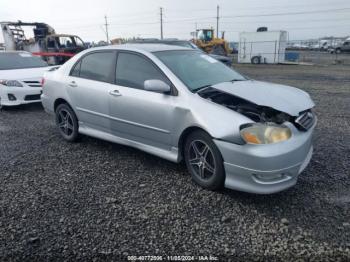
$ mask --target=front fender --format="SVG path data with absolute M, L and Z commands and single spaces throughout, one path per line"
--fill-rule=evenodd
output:
M 182 123 L 175 127 L 174 135 L 175 139 L 174 144 L 177 144 L 181 136 L 186 129 L 193 127 L 197 127 L 205 131 L 215 139 L 227 141 L 237 144 L 245 144 L 240 134 L 240 125 L 254 122 L 252 120 L 234 111 L 210 101 L 202 98 L 197 95 L 191 100 L 191 107 L 183 108 L 177 108 L 175 115 L 182 119 L 174 123 Z

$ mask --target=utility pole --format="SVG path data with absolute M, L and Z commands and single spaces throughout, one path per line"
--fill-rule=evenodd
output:
M 217 15 L 216 19 L 217 19 L 216 37 L 219 38 L 219 5 L 217 5 Z
M 164 8 L 160 7 L 160 28 L 161 32 L 160 30 L 161 39 L 163 39 L 163 9 Z
M 108 26 L 109 24 L 107 22 L 107 17 L 105 14 L 105 29 L 107 41 L 107 45 L 109 45 L 109 41 Z

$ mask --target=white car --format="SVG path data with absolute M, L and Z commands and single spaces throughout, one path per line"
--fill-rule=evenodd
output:
M 0 106 L 16 106 L 21 104 L 25 104 L 37 102 L 41 102 L 40 96 L 42 92 L 42 82 L 43 73 L 53 68 L 48 66 L 47 63 L 38 57 L 33 56 L 29 53 L 20 51 L 18 52 L 0 52 Z

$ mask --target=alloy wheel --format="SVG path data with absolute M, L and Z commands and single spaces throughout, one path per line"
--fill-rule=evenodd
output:
M 74 130 L 73 121 L 73 119 L 70 113 L 66 110 L 62 108 L 62 109 L 59 110 L 58 115 L 58 126 L 62 133 L 68 136 L 71 136 Z
M 189 151 L 189 163 L 192 169 L 197 176 L 201 179 L 207 180 L 211 178 L 215 173 L 215 162 L 213 153 L 210 148 L 204 141 L 200 140 L 195 140 L 190 144 Z

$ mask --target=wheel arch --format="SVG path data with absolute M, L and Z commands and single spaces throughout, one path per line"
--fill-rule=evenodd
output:
M 73 107 L 72 107 L 66 99 L 61 98 L 57 98 L 54 102 L 54 112 L 56 112 L 57 107 L 61 104 L 66 104 L 74 111 Z
M 186 128 L 182 131 L 182 132 L 179 138 L 178 143 L 178 150 L 179 158 L 178 156 L 179 161 L 181 161 L 183 160 L 184 152 L 185 142 L 188 136 L 192 133 L 196 131 L 202 131 L 210 135 L 211 136 L 208 132 L 208 131 L 201 127 L 197 126 L 191 126 Z

